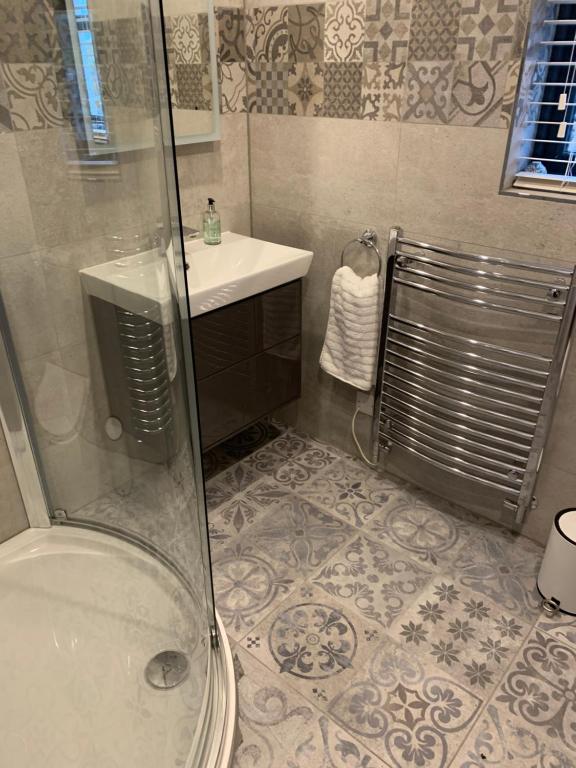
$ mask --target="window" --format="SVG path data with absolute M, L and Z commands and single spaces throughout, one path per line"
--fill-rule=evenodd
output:
M 527 39 L 503 177 L 502 191 L 511 194 L 542 197 L 576 202 L 576 0 L 535 0 Z

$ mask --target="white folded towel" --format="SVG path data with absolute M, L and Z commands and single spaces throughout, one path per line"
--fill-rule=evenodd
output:
M 361 278 L 349 266 L 343 266 L 335 272 L 332 284 L 329 316 L 324 345 L 320 358 L 320 365 L 329 374 L 359 389 L 367 391 L 374 386 L 380 329 L 380 280 L 376 274 Z

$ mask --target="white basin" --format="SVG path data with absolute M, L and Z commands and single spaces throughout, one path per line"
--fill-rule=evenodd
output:
M 220 245 L 210 247 L 200 240 L 186 243 L 187 279 L 191 317 L 197 316 L 291 281 L 306 276 L 314 253 L 309 251 L 276 244 L 225 231 Z M 165 324 L 171 322 L 172 315 L 168 269 L 171 260 L 159 256 L 158 249 L 105 263 L 79 271 L 83 286 L 88 293 L 137 314 L 143 315 Z
M 186 258 L 189 268 L 187 272 L 188 292 L 192 317 L 196 316 L 305 276 L 309 269 L 313 255 L 310 251 L 284 246 L 229 232 L 224 232 L 221 245 L 210 246 L 201 241 L 193 241 L 186 244 Z

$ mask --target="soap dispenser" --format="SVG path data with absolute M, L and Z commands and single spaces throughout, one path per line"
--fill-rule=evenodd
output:
M 220 216 L 215 207 L 215 202 L 213 198 L 208 198 L 208 207 L 203 216 L 203 235 L 205 244 L 215 245 L 221 243 L 221 227 Z

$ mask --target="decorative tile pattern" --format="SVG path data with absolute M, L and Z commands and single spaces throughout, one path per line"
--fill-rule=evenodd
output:
M 273 474 L 274 481 L 278 484 L 292 490 L 296 490 L 307 482 L 314 476 L 322 470 L 327 468 L 338 460 L 339 456 L 322 444 L 317 443 L 308 448 L 294 459 L 289 460 L 281 465 Z
M 490 703 L 480 717 L 452 763 L 455 768 L 484 768 L 488 766 L 506 766 L 522 768 L 573 768 L 573 757 L 561 750 L 558 742 L 549 738 L 543 729 L 526 728 L 526 723 L 522 718 L 510 715 L 503 706 L 496 703 Z
M 294 587 L 294 580 L 289 574 L 286 568 L 273 561 L 264 553 L 239 539 L 232 545 L 217 551 L 213 563 L 213 577 L 214 591 L 218 609 L 229 635 L 234 639 L 240 639 L 259 623 L 268 612 L 285 598 Z
M 12 130 L 12 124 L 9 105 L 8 96 L 1 70 L 0 71 L 0 133 L 6 132 Z
M 253 483 L 260 479 L 263 476 L 253 468 L 242 462 L 240 462 L 219 475 L 213 478 L 206 483 L 206 498 L 208 509 L 211 510 L 229 500 L 236 494 L 244 490 Z
M 311 578 L 312 583 L 345 604 L 350 604 L 355 611 L 387 628 L 396 619 L 427 585 L 432 576 L 431 572 L 398 552 L 370 539 L 359 536 L 338 553 Z
M 391 635 L 407 649 L 418 649 L 418 655 L 448 673 L 479 695 L 493 688 L 529 630 L 529 626 L 522 620 L 507 612 L 487 598 L 465 589 L 447 575 L 437 578 L 399 618 L 392 627 Z
M 244 62 L 220 63 L 219 71 L 221 102 L 221 109 L 222 113 L 235 113 L 247 111 L 246 98 L 246 67 Z
M 250 62 L 260 64 L 289 62 L 288 24 L 288 7 L 275 7 L 254 8 L 246 18 L 246 45 L 247 57 Z
M 312 705 L 298 693 L 284 684 L 284 680 L 267 669 L 242 648 L 237 648 L 234 661 L 237 675 L 239 719 L 239 743 L 235 755 L 234 768 L 279 768 L 283 766 L 294 768 L 387 768 L 380 760 L 364 748 L 355 738 Z M 322 690 L 318 688 L 318 700 L 322 700 Z
M 552 636 L 560 642 L 576 647 L 576 617 L 569 615 L 559 613 L 553 617 L 543 617 L 537 624 L 538 629 Z
M 411 22 L 409 50 L 408 57 L 410 61 L 449 61 L 454 59 L 459 25 L 460 0 L 413 0 Z
M 293 64 L 288 75 L 288 98 L 291 114 L 306 116 L 322 115 L 324 96 L 324 64 L 316 62 Z
M 0 60 L 5 63 L 36 63 L 47 64 L 56 63 L 58 51 L 57 34 L 52 4 L 46 4 L 32 0 L 0 0 Z
M 524 618 L 537 614 L 540 609 L 540 598 L 536 589 L 536 580 L 542 555 L 542 548 L 526 539 L 514 536 L 505 530 L 492 532 L 489 530 L 473 538 L 474 546 L 464 547 L 453 562 L 452 569 L 463 586 L 487 597 L 501 605 L 503 609 L 517 616 Z
M 270 512 L 251 528 L 250 538 L 253 543 L 274 559 L 305 575 L 316 569 L 350 538 L 354 530 L 345 523 L 324 512 L 309 502 L 294 495 L 289 495 L 275 506 Z
M 325 708 L 327 702 L 339 691 L 346 687 L 354 675 L 371 656 L 380 641 L 378 628 L 361 620 L 354 612 L 343 607 L 326 594 L 306 585 L 295 592 L 276 609 L 271 612 L 258 627 L 259 635 L 266 638 L 259 648 L 251 648 L 251 653 L 270 669 L 286 678 L 286 682 L 310 698 L 315 700 L 320 708 Z M 374 629 L 374 633 L 364 633 L 365 628 Z M 245 639 L 241 644 L 247 648 L 247 643 Z
M 525 644 L 520 656 L 508 672 L 494 701 L 505 706 L 510 715 L 522 718 L 525 729 L 538 734 L 544 734 L 552 741 L 554 746 L 576 760 L 576 648 L 559 643 L 557 639 L 536 631 Z
M 62 126 L 65 122 L 62 113 L 58 93 L 58 88 L 55 69 L 52 65 L 36 63 L 31 64 L 1 63 L 0 68 L 0 75 L 4 84 L 4 115 L 9 109 L 9 120 L 13 130 L 18 131 Z
M 452 90 L 452 106 L 450 122 L 459 125 L 480 125 L 494 127 L 499 127 L 501 123 L 501 115 L 508 71 L 508 61 L 474 61 L 456 63 L 454 71 Z
M 284 433 L 269 420 L 265 420 L 256 423 L 224 442 L 219 447 L 229 455 L 237 460 L 241 460 L 250 455 L 257 450 L 267 445 Z
M 178 98 L 178 105 L 180 109 L 199 110 L 205 110 L 210 108 L 209 102 L 205 91 L 204 74 L 204 68 L 202 64 L 175 64 Z
M 418 767 L 441 768 L 449 764 L 461 740 L 480 708 L 481 700 L 449 676 L 423 665 L 413 654 L 387 641 L 380 646 L 369 664 L 330 701 L 327 711 L 335 720 L 355 735 L 367 748 L 382 756 L 385 761 L 396 768 Z
M 411 0 L 368 0 L 366 10 L 366 28 L 364 50 L 364 62 L 391 62 L 395 64 L 405 62 L 407 58 L 410 27 Z
M 324 57 L 324 24 L 325 4 L 298 5 L 289 6 L 287 18 L 289 41 L 289 49 L 290 59 L 295 62 L 302 62 L 315 61 L 322 62 Z
M 246 50 L 244 28 L 244 13 L 242 9 L 238 8 L 216 8 L 216 14 L 218 25 L 219 47 L 219 61 L 223 64 L 228 63 L 243 63 L 246 56 Z
M 517 16 L 519 5 L 518 0 L 463 0 L 460 15 L 460 22 L 457 43 L 457 58 L 467 60 L 503 60 L 513 57 L 515 41 Z
M 451 94 L 454 65 L 450 62 L 438 61 L 427 62 L 423 61 L 411 61 L 407 64 L 403 111 L 403 119 L 409 122 L 438 123 L 445 123 L 449 121 L 451 105 Z
M 403 95 L 405 63 L 378 62 L 365 64 L 363 72 L 362 93 L 362 119 L 376 120 L 397 121 L 401 119 L 402 100 Z
M 406 551 L 420 560 L 435 565 L 442 563 L 450 563 L 456 556 L 464 544 L 475 532 L 473 528 L 455 514 L 440 510 L 439 506 L 421 494 L 406 491 L 392 497 L 385 514 L 368 522 L 368 529 L 381 540 Z
M 249 503 L 241 497 L 238 497 L 212 511 L 209 520 L 210 528 L 209 532 L 211 545 L 215 548 L 232 543 L 253 524 L 262 517 L 262 509 Z
M 357 527 L 363 527 L 366 522 L 380 513 L 401 494 L 400 484 L 393 479 L 380 477 L 370 470 L 356 463 L 341 459 L 334 462 L 328 470 L 306 483 L 299 493 L 315 503 L 340 516 Z
M 267 114 L 288 115 L 290 112 L 287 93 L 289 64 L 268 64 L 256 68 L 248 79 L 248 111 L 253 112 Z
M 324 41 L 324 58 L 326 62 L 361 62 L 363 58 L 363 50 L 365 35 L 365 7 L 364 0 L 341 0 L 337 2 L 330 2 L 326 4 L 326 11 Z

